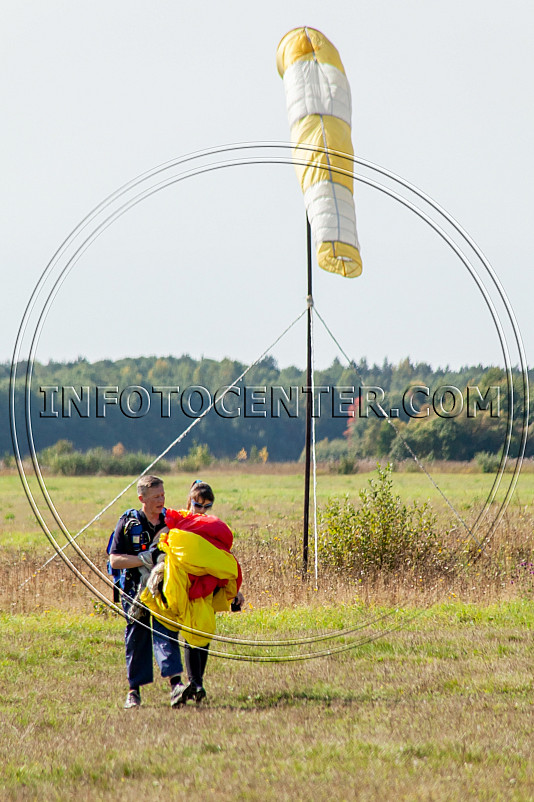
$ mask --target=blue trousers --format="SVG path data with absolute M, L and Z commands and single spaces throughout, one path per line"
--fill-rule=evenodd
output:
M 178 638 L 178 633 L 168 629 L 156 619 L 152 617 L 152 629 L 142 626 L 140 622 L 132 621 L 126 624 L 125 637 L 126 663 L 128 680 L 130 689 L 153 682 L 153 653 L 163 678 L 181 674 L 183 670 Z M 143 624 L 151 622 L 148 613 L 142 620 Z

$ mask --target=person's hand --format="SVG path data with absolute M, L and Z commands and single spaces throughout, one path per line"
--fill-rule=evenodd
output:
M 152 553 L 149 551 L 145 551 L 143 552 L 139 552 L 137 556 L 140 560 L 145 568 L 146 568 L 150 571 L 154 566 Z
M 231 604 L 231 608 L 232 612 L 240 612 L 245 601 L 244 595 L 239 591 L 238 592 Z

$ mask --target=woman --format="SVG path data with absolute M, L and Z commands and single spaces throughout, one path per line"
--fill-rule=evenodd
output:
M 158 547 L 166 555 L 163 567 L 156 567 L 146 589 L 139 599 L 169 628 L 181 629 L 185 642 L 184 654 L 189 680 L 188 686 L 177 686 L 173 692 L 170 705 L 177 707 L 191 699 L 199 703 L 206 697 L 203 680 L 211 637 L 215 630 L 215 612 L 240 609 L 244 599 L 240 592 L 241 572 L 238 562 L 230 551 L 233 541 L 232 532 L 226 524 L 211 513 L 214 501 L 213 491 L 207 483 L 197 480 L 190 487 L 186 510 L 167 510 L 165 521 L 169 531 L 161 534 Z M 159 591 L 161 577 L 164 581 Z

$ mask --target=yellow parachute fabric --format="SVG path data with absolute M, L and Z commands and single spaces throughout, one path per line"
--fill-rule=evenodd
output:
M 323 34 L 313 28 L 303 27 L 288 32 L 282 39 L 277 50 L 277 69 L 284 81 L 294 158 L 300 163 L 294 165 L 301 185 L 316 248 L 318 264 L 325 270 L 348 277 L 355 277 L 361 275 L 362 267 L 353 196 L 352 161 L 353 150 L 351 138 L 351 98 L 350 89 L 338 51 Z
M 236 596 L 238 569 L 236 559 L 229 553 L 213 545 L 204 538 L 191 532 L 174 529 L 169 532 L 166 540 L 161 540 L 158 547 L 166 553 L 163 586 L 163 593 L 166 603 L 161 596 L 154 598 L 146 587 L 139 599 L 166 627 L 175 631 L 187 627 L 207 633 L 208 635 L 198 635 L 183 630 L 183 636 L 188 643 L 195 647 L 204 646 L 211 640 L 209 634 L 215 633 L 215 612 L 219 612 L 229 610 L 230 601 Z M 220 579 L 228 579 L 228 584 L 214 595 L 190 600 L 188 594 L 191 583 L 188 574 L 198 576 L 210 574 Z

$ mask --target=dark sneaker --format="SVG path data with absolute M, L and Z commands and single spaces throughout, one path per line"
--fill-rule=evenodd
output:
M 139 692 L 135 690 L 130 690 L 128 694 L 124 705 L 124 709 L 136 708 L 141 705 L 141 697 Z
M 194 694 L 194 698 L 197 705 L 201 703 L 203 699 L 207 698 L 206 697 L 206 693 L 205 688 L 201 687 L 196 689 Z
M 194 688 L 190 685 L 184 686 L 181 682 L 173 687 L 171 694 L 171 707 L 178 707 L 178 706 L 186 703 L 190 699 L 194 699 Z

